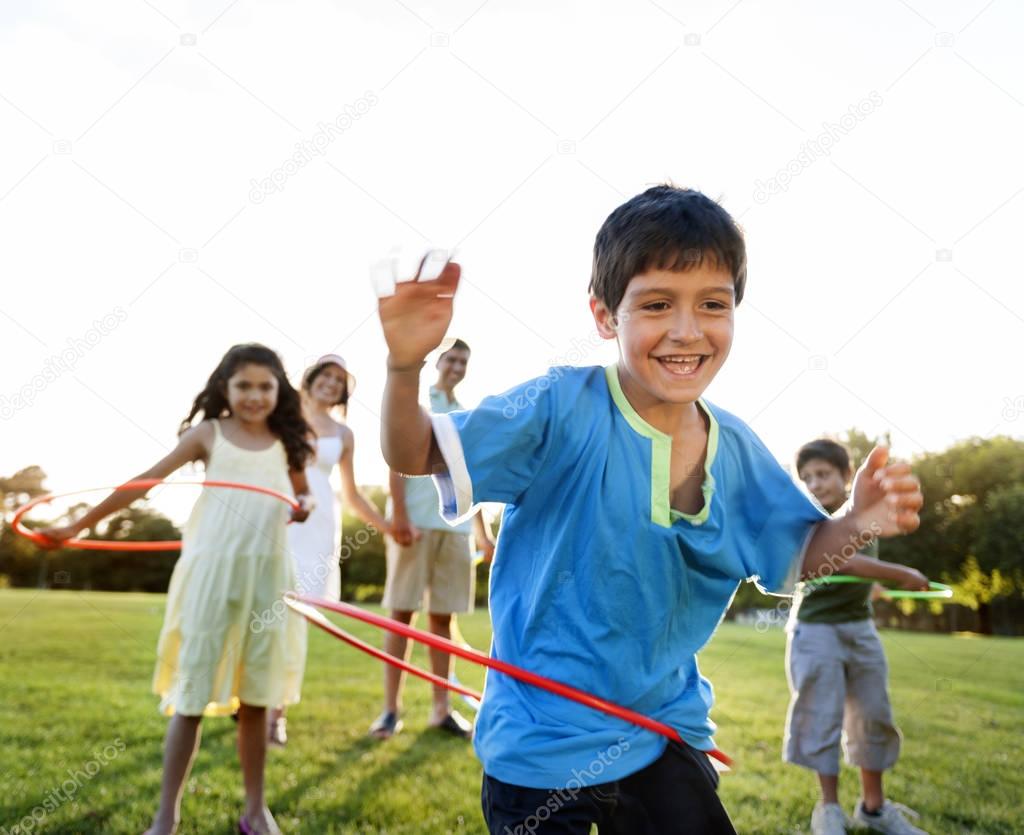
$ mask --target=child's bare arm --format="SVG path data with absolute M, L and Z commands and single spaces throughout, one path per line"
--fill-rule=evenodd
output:
M 183 433 L 175 449 L 147 470 L 134 477 L 132 481 L 150 479 L 164 479 L 187 463 L 205 459 L 213 439 L 213 427 L 205 421 Z M 84 531 L 92 528 L 106 517 L 129 506 L 136 500 L 145 496 L 151 488 L 116 491 L 74 522 L 66 526 L 44 529 L 41 533 L 56 543 L 77 536 Z
M 897 583 L 899 588 L 910 590 L 926 590 L 928 586 L 928 578 L 917 570 L 905 565 L 887 562 L 857 554 L 847 560 L 843 567 L 843 573 L 864 578 L 887 581 Z
M 408 370 L 393 370 L 389 359 L 382 409 L 381 438 L 382 453 L 386 461 L 394 471 L 409 475 L 427 475 L 444 468 L 443 460 L 434 442 L 431 422 L 428 414 L 419 404 L 419 378 L 421 363 Z
M 923 503 L 919 480 L 911 473 L 910 465 L 902 462 L 888 463 L 888 450 L 883 447 L 875 447 L 855 477 L 851 508 L 843 515 L 823 521 L 816 526 L 807 548 L 802 567 L 803 577 L 820 576 L 825 566 L 828 573 L 843 571 L 850 557 L 844 555 L 851 544 L 858 551 L 876 538 L 894 536 L 913 532 L 921 524 L 918 513 Z
M 434 441 L 429 415 L 419 404 L 419 375 L 426 356 L 440 344 L 451 321 L 453 301 L 461 271 L 456 263 L 447 263 L 437 279 L 402 282 L 397 284 L 393 295 L 379 299 L 379 315 L 389 352 L 382 410 L 381 442 L 383 455 L 390 467 L 398 472 L 411 475 L 424 475 L 443 470 L 444 462 Z

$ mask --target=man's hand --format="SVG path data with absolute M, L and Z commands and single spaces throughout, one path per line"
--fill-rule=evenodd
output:
M 404 546 L 408 546 L 418 541 L 422 535 L 421 531 L 406 518 L 396 516 L 390 522 L 390 528 L 388 532 L 397 544 Z
M 886 537 L 910 533 L 917 529 L 920 523 L 918 512 L 924 503 L 918 478 L 912 474 L 910 465 L 904 462 L 888 463 L 889 453 L 887 447 L 875 446 L 857 473 L 853 485 L 852 513 L 858 530 Z
M 485 538 L 475 537 L 476 548 L 481 554 L 481 560 L 485 563 L 490 564 L 493 560 L 495 549 L 495 542 L 489 538 Z
M 454 296 L 457 289 L 461 272 L 460 265 L 446 261 L 436 278 L 432 277 L 437 271 L 441 251 L 433 250 L 424 256 L 414 280 L 397 282 L 393 294 L 379 299 L 378 311 L 389 352 L 388 367 L 394 370 L 418 369 L 428 354 L 441 344 L 452 318 Z

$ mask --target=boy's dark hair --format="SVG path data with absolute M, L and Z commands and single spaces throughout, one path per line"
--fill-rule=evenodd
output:
M 835 466 L 844 477 L 848 477 L 851 472 L 849 453 L 845 447 L 835 441 L 823 438 L 808 443 L 802 446 L 798 452 L 796 464 L 798 473 L 810 460 L 821 459 Z
M 648 189 L 615 209 L 604 222 L 596 237 L 589 292 L 614 312 L 618 307 L 632 278 L 651 269 L 687 271 L 707 261 L 729 271 L 733 278 L 736 304 L 742 300 L 746 278 L 746 252 L 742 230 L 724 208 L 699 191 L 661 184 Z
M 188 416 L 181 422 L 178 434 L 184 433 L 192 424 L 194 418 L 201 412 L 204 421 L 231 415 L 226 394 L 228 380 L 243 366 L 248 364 L 264 366 L 273 373 L 278 383 L 277 401 L 274 409 L 267 419 L 268 426 L 281 440 L 285 448 L 289 468 L 302 471 L 315 452 L 308 439 L 312 431 L 302 414 L 299 394 L 290 383 L 281 360 L 274 351 L 258 343 L 233 345 L 220 361 L 210 376 L 203 390 L 196 396 Z

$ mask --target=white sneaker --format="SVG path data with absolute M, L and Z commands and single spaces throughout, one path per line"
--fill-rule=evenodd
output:
M 811 829 L 812 835 L 844 835 L 850 822 L 838 803 L 826 803 L 819 802 L 813 810 L 811 821 Z
M 889 835 L 928 835 L 927 832 L 913 825 L 904 815 L 908 815 L 915 819 L 920 819 L 920 814 L 902 804 L 886 800 L 880 810 L 880 814 L 873 816 L 866 813 L 863 806 L 863 801 L 858 801 L 854 811 L 854 822 L 869 829 L 874 832 Z

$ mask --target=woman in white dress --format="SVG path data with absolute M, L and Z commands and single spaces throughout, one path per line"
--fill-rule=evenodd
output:
M 341 507 L 330 480 L 334 467 L 340 466 L 342 496 L 345 506 L 372 528 L 390 534 L 390 524 L 358 490 L 353 469 L 354 437 L 352 431 L 343 421 L 356 379 L 348 372 L 344 359 L 335 353 L 320 357 L 304 374 L 301 387 L 303 414 L 316 435 L 316 459 L 306 468 L 306 476 L 316 505 L 304 524 L 288 526 L 288 547 L 295 564 L 298 592 L 332 600 L 340 600 L 340 575 L 339 547 L 341 536 Z M 270 743 L 282 747 L 287 739 L 284 708 L 268 711 Z M 334 419 L 335 410 L 343 420 Z

